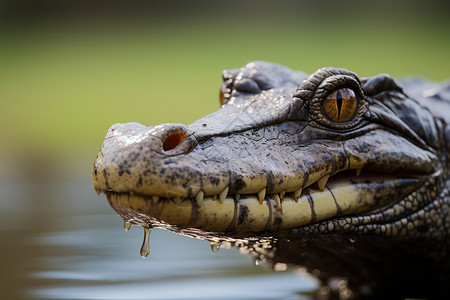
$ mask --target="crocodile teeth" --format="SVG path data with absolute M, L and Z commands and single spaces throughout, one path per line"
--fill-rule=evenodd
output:
M 278 207 L 281 208 L 281 203 L 280 196 L 278 194 L 274 194 L 273 196 L 276 202 Z
M 262 204 L 265 198 L 266 190 L 266 188 L 262 189 L 262 190 L 258 192 L 259 203 Z
M 281 191 L 279 195 L 280 197 L 282 200 L 285 196 L 286 192 L 283 191 L 282 193 Z
M 153 197 L 152 195 L 152 200 L 154 204 L 157 204 L 159 200 L 159 196 L 154 195 Z
M 298 201 L 301 195 L 302 191 L 302 187 L 300 188 L 294 192 L 294 198 L 295 202 L 299 202 Z
M 362 168 L 358 168 L 357 170 L 356 168 L 356 176 L 360 176 L 360 174 L 362 170 Z
M 327 175 L 326 175 L 319 179 L 317 182 L 319 189 L 319 190 L 323 191 L 327 183 L 330 176 L 329 174 Z
M 181 203 L 183 199 L 180 197 L 175 197 L 171 200 L 177 205 L 179 205 Z
M 195 198 L 197 205 L 201 205 L 203 202 L 204 196 L 204 192 L 202 191 L 200 191 L 196 196 Z
M 225 199 L 228 193 L 229 187 L 227 186 L 219 195 L 219 200 L 222 204 Z
M 236 194 L 235 196 L 235 200 L 238 201 L 239 201 L 240 197 L 240 194 Z

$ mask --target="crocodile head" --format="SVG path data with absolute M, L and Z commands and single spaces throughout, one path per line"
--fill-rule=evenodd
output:
M 360 78 L 354 73 L 344 69 L 323 68 L 308 76 L 279 65 L 261 62 L 253 62 L 240 69 L 224 71 L 221 92 L 221 109 L 187 126 L 180 124 L 165 124 L 149 127 L 137 123 L 115 124 L 109 129 L 92 171 L 93 186 L 97 192 L 105 193 L 111 205 L 126 221 L 146 226 L 171 226 L 217 232 L 250 232 L 301 231 L 326 232 L 343 230 L 354 232 L 372 232 L 389 235 L 407 233 L 401 225 L 404 218 L 411 218 L 411 227 L 420 227 L 420 219 L 414 217 L 435 198 L 441 184 L 442 168 L 437 124 L 430 112 L 404 94 L 391 77 L 384 75 L 368 78 Z

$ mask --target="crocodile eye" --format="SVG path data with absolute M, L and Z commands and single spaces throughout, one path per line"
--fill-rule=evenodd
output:
M 330 120 L 334 122 L 340 123 L 347 122 L 353 119 L 356 114 L 358 106 L 358 99 L 353 90 L 346 88 L 342 88 L 335 91 L 330 94 L 322 101 L 321 106 L 322 111 L 326 117 Z

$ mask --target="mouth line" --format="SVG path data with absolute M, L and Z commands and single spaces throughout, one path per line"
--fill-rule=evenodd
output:
M 172 202 L 177 205 L 181 205 L 182 202 L 187 201 L 195 204 L 200 207 L 204 201 L 217 201 L 221 203 L 226 199 L 236 201 L 243 199 L 254 199 L 262 205 L 264 201 L 270 198 L 277 202 L 278 206 L 285 198 L 291 201 L 298 202 L 301 197 L 314 193 L 323 192 L 330 189 L 333 186 L 344 182 L 350 185 L 367 184 L 374 180 L 384 180 L 382 181 L 409 179 L 415 180 L 423 178 L 425 176 L 414 176 L 408 175 L 404 172 L 395 172 L 391 173 L 375 170 L 365 169 L 363 173 L 361 169 L 347 169 L 332 175 L 325 175 L 316 181 L 299 188 L 294 191 L 290 191 L 268 194 L 264 189 L 257 193 L 235 194 L 228 193 L 228 187 L 221 192 L 214 195 L 206 195 L 201 191 L 194 197 L 172 197 L 157 195 L 150 195 L 132 192 L 117 192 L 113 190 L 99 191 L 108 194 L 127 194 L 141 197 L 156 204 L 160 202 Z
M 292 229 L 319 222 L 324 220 L 341 216 L 355 216 L 372 212 L 382 207 L 399 201 L 416 189 L 424 181 L 423 177 L 407 177 L 402 174 L 391 173 L 369 170 L 355 176 L 355 170 L 346 170 L 328 178 L 326 183 L 321 189 L 320 179 L 299 191 L 264 195 L 262 202 L 259 193 L 226 196 L 216 195 L 178 199 L 149 195 L 145 195 L 128 192 L 123 193 L 111 191 L 104 191 L 111 206 L 126 220 L 141 220 L 140 223 L 157 224 L 168 224 L 182 228 L 197 228 L 205 231 L 218 232 L 260 232 Z

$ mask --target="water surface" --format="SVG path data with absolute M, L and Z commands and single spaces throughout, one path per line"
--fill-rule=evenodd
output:
M 29 299 L 308 299 L 307 294 L 315 289 L 315 281 L 293 270 L 274 272 L 263 266 L 256 266 L 252 257 L 240 254 L 237 249 L 221 249 L 214 254 L 208 242 L 178 235 L 156 228 L 151 233 L 149 258 L 141 258 L 139 252 L 143 237 L 143 228 L 133 226 L 127 233 L 123 228 L 123 221 L 108 205 L 103 195 L 97 196 L 91 189 L 89 171 L 70 167 L 66 175 L 52 176 L 39 172 L 25 176 L 21 173 L 14 176 L 2 177 L 0 192 L 1 200 L 1 241 L 0 251 L 3 269 L 1 279 L 2 290 L 8 299 L 24 298 Z M 3 170 L 8 169 L 7 164 L 3 163 Z

